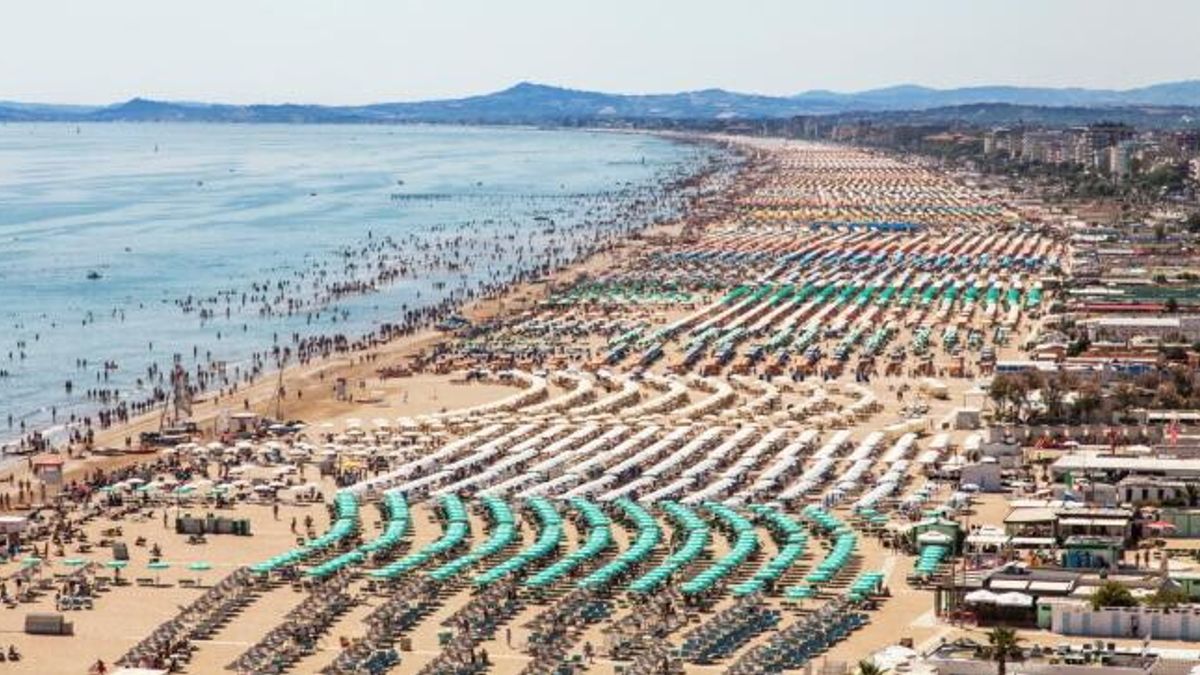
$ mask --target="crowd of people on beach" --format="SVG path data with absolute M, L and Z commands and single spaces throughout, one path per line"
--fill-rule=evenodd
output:
M 75 358 L 76 371 L 95 371 L 96 387 L 83 388 L 73 379 L 66 380 L 64 389 L 71 412 L 61 416 L 57 405 L 49 410 L 52 424 L 61 424 L 66 432 L 52 436 L 29 429 L 30 414 L 8 414 L 7 430 L 20 435 L 7 449 L 21 453 L 42 451 L 54 442 L 91 446 L 96 432 L 119 426 L 166 404 L 177 392 L 172 374 L 181 369 L 186 373 L 185 394 L 195 399 L 210 395 L 218 401 L 260 381 L 266 373 L 282 367 L 368 351 L 386 343 L 459 319 L 464 304 L 498 298 L 515 284 L 529 283 L 619 245 L 628 235 L 649 224 L 682 213 L 711 176 L 732 171 L 736 156 L 710 152 L 645 185 L 622 184 L 612 189 L 582 194 L 469 197 L 484 216 L 456 223 L 435 223 L 419 232 L 396 236 L 370 229 L 361 241 L 338 248 L 326 260 L 311 256 L 306 267 L 273 270 L 276 276 L 252 281 L 244 288 L 229 287 L 207 295 L 190 294 L 172 301 L 184 316 L 196 316 L 218 341 L 232 328 L 248 333 L 250 321 L 276 322 L 303 315 L 306 327 L 347 323 L 351 310 L 347 301 L 405 283 L 416 284 L 411 301 L 400 303 L 395 317 L 360 335 L 344 330 L 276 333 L 271 347 L 245 355 L 243 362 L 231 364 L 194 344 L 191 365 L 185 367 L 182 352 L 174 353 L 171 367 L 152 360 L 138 377 L 113 359 Z M 18 340 L 8 360 L 24 359 L 29 346 L 25 339 Z M 124 308 L 113 316 L 124 322 Z M 156 353 L 153 341 L 147 353 Z

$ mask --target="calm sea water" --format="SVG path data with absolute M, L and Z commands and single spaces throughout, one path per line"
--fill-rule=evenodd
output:
M 0 438 L 17 436 L 22 420 L 31 428 L 48 427 L 55 408 L 58 423 L 96 409 L 84 394 L 89 388 L 119 389 L 130 400 L 148 394 L 136 382 L 153 362 L 165 369 L 177 353 L 190 365 L 205 357 L 236 363 L 271 345 L 276 335 L 331 333 L 362 334 L 383 322 L 397 322 L 401 309 L 436 302 L 457 285 L 509 276 L 532 264 L 538 251 L 554 240 L 568 256 L 575 242 L 617 225 L 606 220 L 651 192 L 651 187 L 701 161 L 707 150 L 643 136 L 565 131 L 423 127 L 199 125 L 0 125 L 0 372 Z M 454 248 L 469 250 L 461 268 L 429 270 L 415 278 L 401 278 L 374 292 L 313 304 L 302 312 L 264 315 L 251 303 L 207 319 L 180 309 L 187 298 L 234 297 L 286 278 L 313 285 L 318 275 L 363 275 L 345 264 L 355 249 L 386 239 L 402 243 L 395 254 L 430 263 Z M 101 363 L 116 363 L 105 381 Z M 636 218 L 655 217 L 643 208 Z

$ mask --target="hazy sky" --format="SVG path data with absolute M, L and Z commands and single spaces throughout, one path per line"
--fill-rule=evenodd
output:
M 713 87 L 771 94 L 789 94 L 812 88 L 852 90 L 910 82 L 942 87 L 989 83 L 1120 88 L 1200 76 L 1196 31 L 1200 23 L 1200 0 L 195 0 L 7 0 L 0 21 L 0 100 L 105 103 L 134 97 L 233 102 L 357 103 L 447 97 L 489 92 L 523 80 L 614 92 L 662 92 Z

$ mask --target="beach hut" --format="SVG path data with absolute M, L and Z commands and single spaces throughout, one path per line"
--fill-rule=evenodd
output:
M 66 459 L 61 455 L 52 453 L 43 453 L 32 458 L 30 462 L 34 475 L 45 484 L 53 486 L 61 485 L 63 478 L 63 471 Z

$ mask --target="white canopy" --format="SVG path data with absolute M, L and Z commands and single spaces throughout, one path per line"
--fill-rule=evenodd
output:
M 964 597 L 965 602 L 973 604 L 995 604 L 998 596 L 990 591 L 983 589 L 979 589 L 966 594 Z

